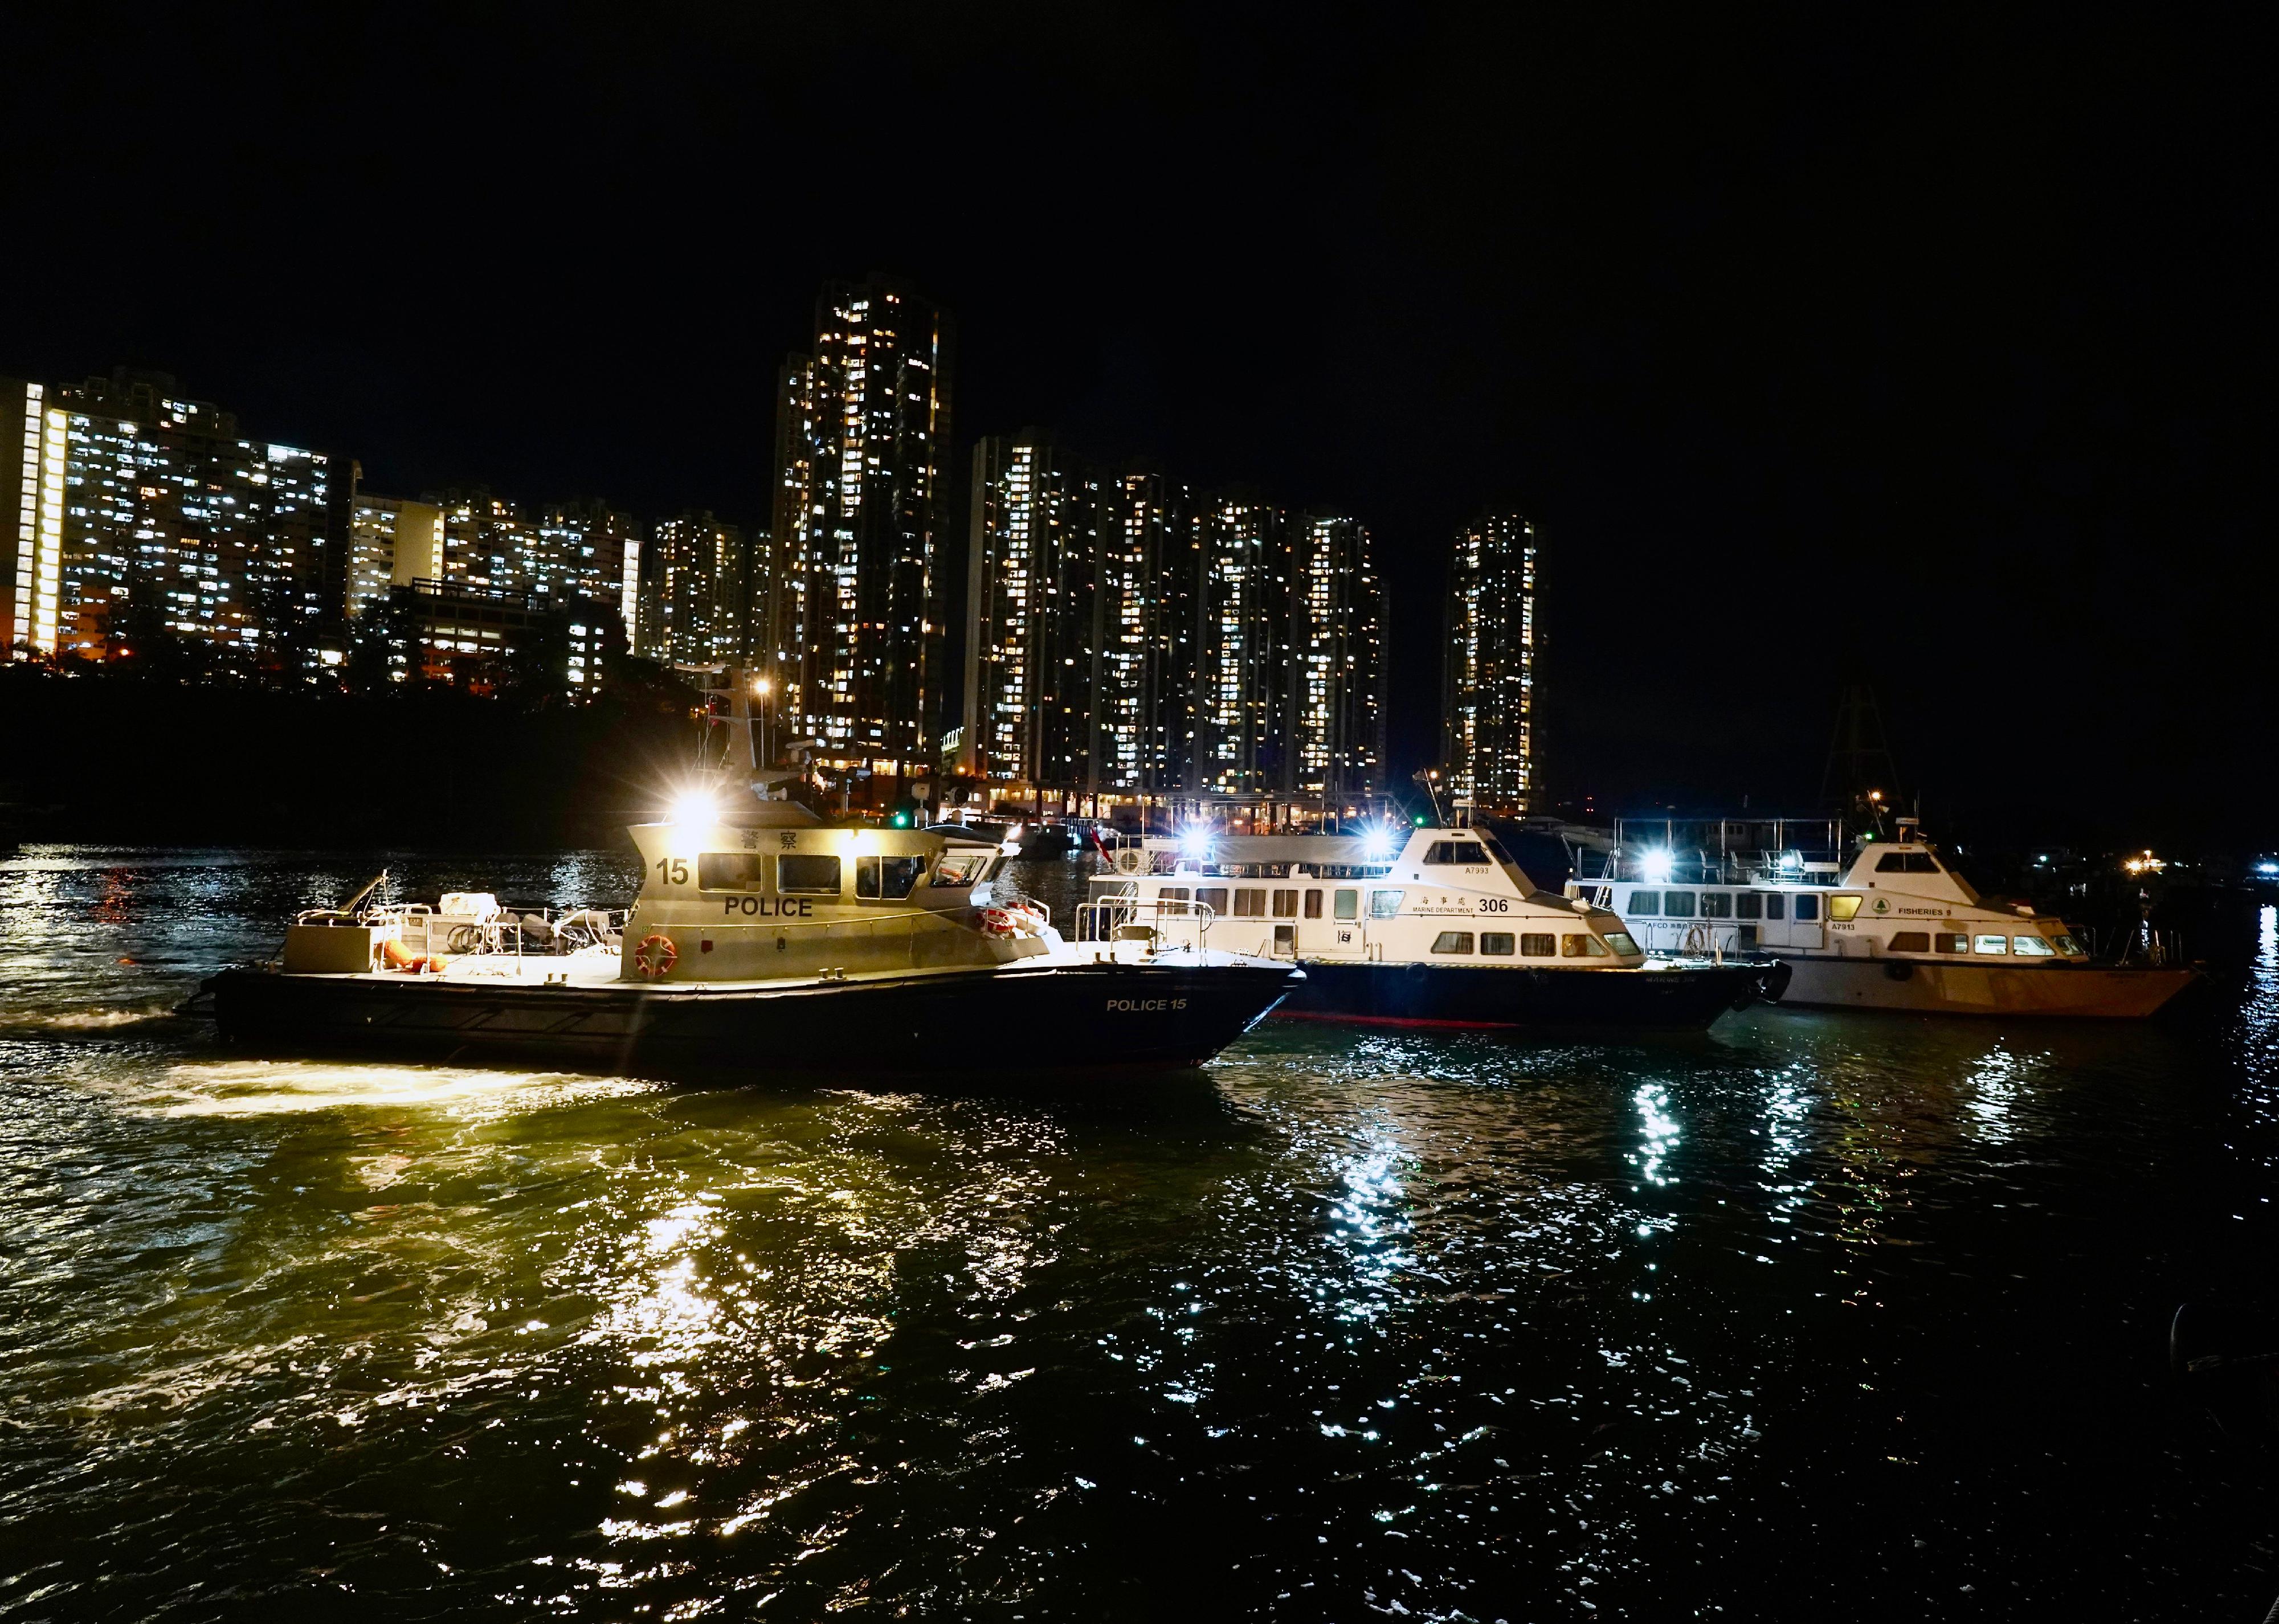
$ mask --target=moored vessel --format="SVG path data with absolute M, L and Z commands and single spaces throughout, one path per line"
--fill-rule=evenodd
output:
M 1847 860 L 1840 819 L 1617 820 L 1613 840 L 1595 857 L 1578 848 L 1577 877 L 1567 888 L 1579 899 L 1621 911 L 1635 935 L 1664 951 L 1700 955 L 1738 951 L 1769 954 L 1791 969 L 1781 1004 L 1956 1014 L 2138 1019 L 2152 1015 L 2198 977 L 2196 968 L 2156 961 L 2097 961 L 2073 927 L 2023 901 L 1981 896 L 1912 818 L 1898 818 L 1892 840 L 1863 832 Z
M 1078 933 L 1084 941 L 1136 939 L 1237 953 L 1302 967 L 1306 977 L 1277 1008 L 1281 1015 L 1357 1022 L 1482 1028 L 1700 1029 L 1727 1011 L 1772 995 L 1783 970 L 1767 959 L 1689 961 L 1646 953 L 1609 908 L 1540 890 L 1486 830 L 1462 825 L 1372 828 L 1362 833 L 1221 834 L 1197 828 L 1181 835 L 1129 838 L 1109 850 L 1090 885 Z
M 205 984 L 225 1038 L 268 1045 L 331 1045 L 434 1054 L 517 1053 L 589 1067 L 665 1066 L 758 1074 L 821 1069 L 1022 1072 L 1200 1064 L 1247 1029 L 1303 978 L 1291 966 L 1207 946 L 1134 938 L 1070 945 L 1037 907 L 994 905 L 992 878 L 1009 855 L 1004 844 L 957 832 L 831 826 L 793 802 L 742 797 L 725 813 L 710 801 L 630 831 L 643 862 L 643 886 L 630 912 L 524 913 L 482 893 L 454 893 L 439 902 L 318 910 L 293 923 L 278 962 L 226 970 Z

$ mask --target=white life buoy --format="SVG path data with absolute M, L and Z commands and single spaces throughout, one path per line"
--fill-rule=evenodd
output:
M 1117 872 L 1126 875 L 1137 875 L 1144 871 L 1147 862 L 1146 854 L 1141 848 L 1126 847 L 1116 851 L 1114 859 L 1114 866 Z

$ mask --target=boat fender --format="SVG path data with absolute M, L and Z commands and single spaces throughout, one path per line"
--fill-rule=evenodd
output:
M 640 943 L 633 955 L 636 967 L 644 977 L 653 979 L 660 977 L 671 970 L 677 961 L 677 947 L 671 938 L 661 933 L 651 933 Z
M 1911 961 L 1887 961 L 1884 966 L 1886 977 L 1896 982 L 1903 982 L 1912 978 L 1916 967 Z
M 396 938 L 389 938 L 383 940 L 380 946 L 382 961 L 387 968 L 400 970 L 416 969 L 420 962 L 418 956 L 414 954 Z

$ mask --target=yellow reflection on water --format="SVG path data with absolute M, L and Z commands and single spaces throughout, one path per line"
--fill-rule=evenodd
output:
M 525 1108 L 561 1103 L 565 1098 L 648 1092 L 655 1084 L 624 1079 L 602 1079 L 563 1073 L 393 1064 L 264 1060 L 181 1062 L 166 1068 L 155 1081 L 138 1084 L 139 1105 L 168 1116 L 248 1116 L 363 1107 L 420 1107 L 509 1099 Z

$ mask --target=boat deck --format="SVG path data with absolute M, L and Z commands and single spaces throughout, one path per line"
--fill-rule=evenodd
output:
M 969 976 L 985 967 L 997 973 L 1040 972 L 1099 964 L 1175 968 L 1217 968 L 1258 964 L 1260 960 L 1225 951 L 1150 947 L 1145 941 L 1121 940 L 1072 943 L 1000 966 L 958 965 L 835 972 L 805 976 L 729 979 L 694 974 L 670 974 L 653 979 L 624 977 L 619 953 L 609 948 L 588 948 L 567 954 L 480 953 L 457 956 L 440 970 L 391 969 L 321 975 L 327 981 L 400 986 L 436 985 L 537 990 L 549 987 L 592 990 L 633 987 L 681 992 L 709 991 L 791 991 L 807 987 Z

